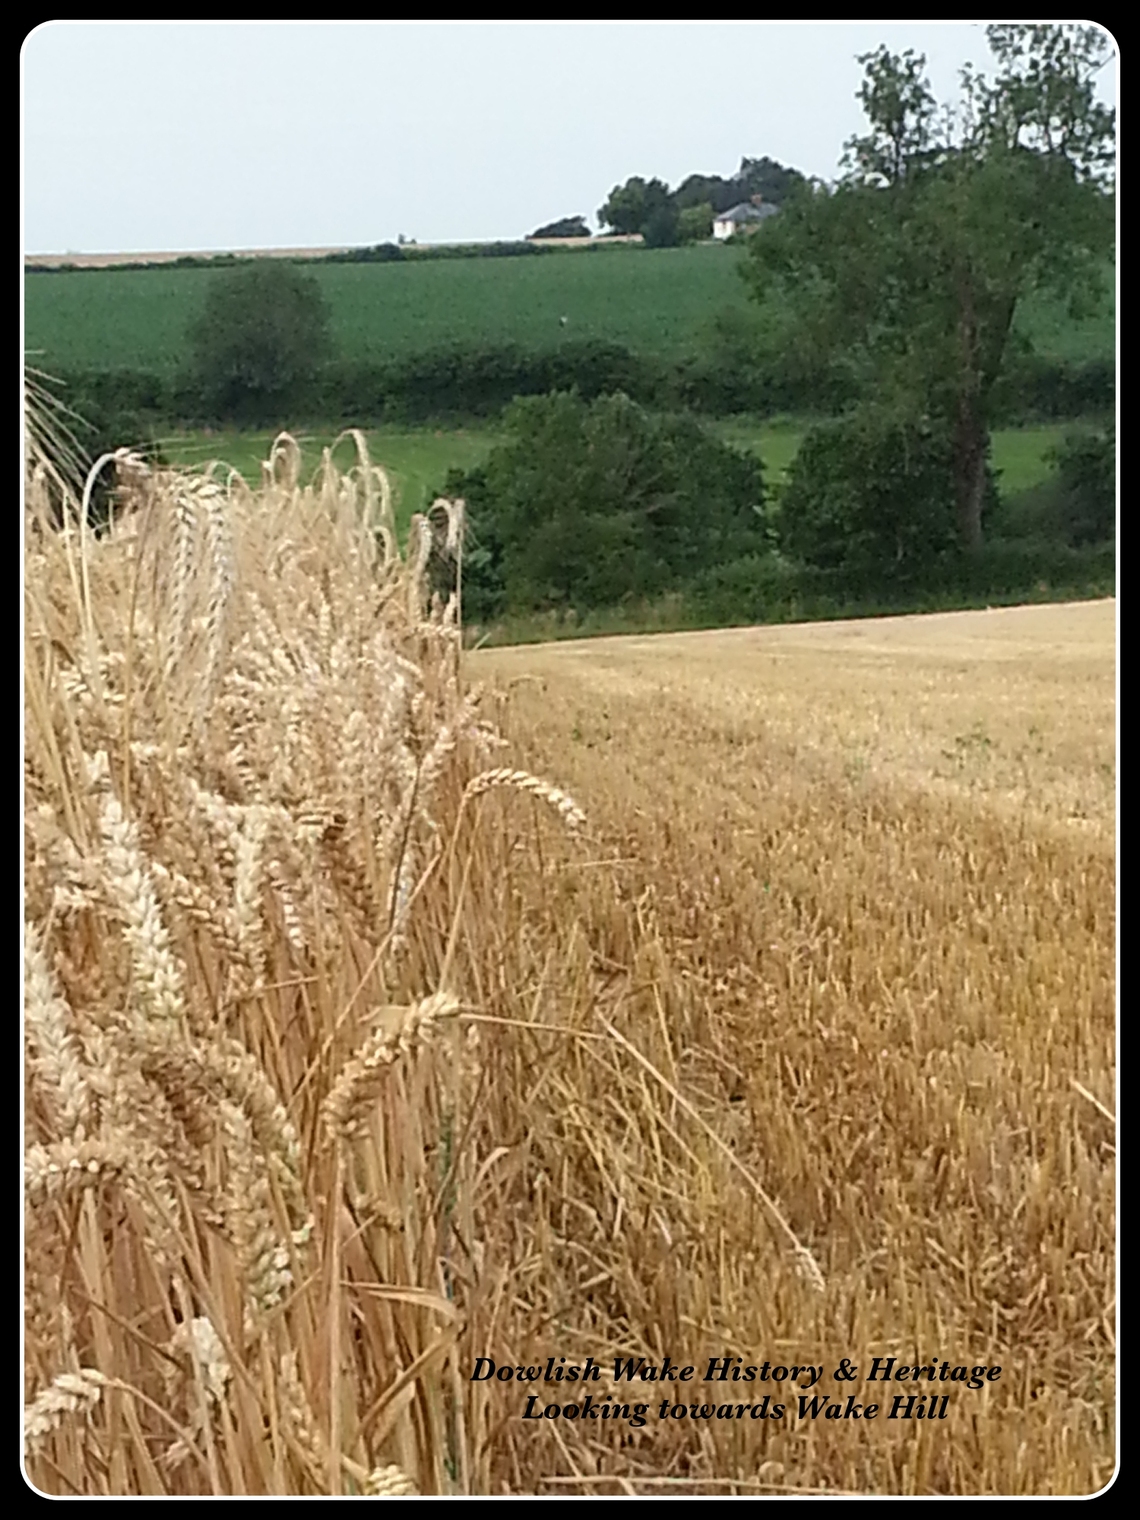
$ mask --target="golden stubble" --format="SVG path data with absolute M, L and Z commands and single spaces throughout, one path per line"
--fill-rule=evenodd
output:
M 609 1337 L 636 1352 L 697 1364 L 709 1356 L 869 1365 L 872 1356 L 1003 1365 L 1002 1377 L 979 1396 L 954 1397 L 946 1424 L 930 1428 L 817 1422 L 633 1429 L 595 1466 L 583 1457 L 581 1431 L 547 1434 L 546 1492 L 624 1492 L 596 1474 L 621 1475 L 638 1492 L 1078 1493 L 1097 1490 L 1115 1462 L 1115 604 L 1105 603 L 840 624 L 587 641 L 477 653 L 471 668 L 498 695 L 500 720 L 531 770 L 556 766 L 620 864 L 566 867 L 552 911 L 581 925 L 606 1006 L 620 1005 L 635 1061 L 595 1039 L 575 1061 L 560 1052 L 542 1077 L 550 1169 L 574 1200 L 543 1248 L 568 1265 L 587 1251 Z M 804 1293 L 777 1257 L 767 1212 L 742 1169 L 772 1198 L 825 1277 L 823 1294 Z M 712 1384 L 693 1398 L 757 1399 L 760 1385 Z M 488 1397 L 505 1423 L 513 1398 L 495 1389 Z

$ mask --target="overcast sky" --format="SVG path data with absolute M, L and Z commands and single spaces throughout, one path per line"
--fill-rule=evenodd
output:
M 143 24 L 49 22 L 30 34 L 22 47 L 24 252 L 84 253 L 374 244 L 402 236 L 428 242 L 517 238 L 561 216 L 582 214 L 592 223 L 612 187 L 635 173 L 676 183 L 692 172 L 732 174 L 743 156 L 772 158 L 828 180 L 835 177 L 843 142 L 862 128 L 857 54 L 884 44 L 923 51 L 937 98 L 957 99 L 958 71 L 966 61 L 992 72 L 983 24 L 350 24 Z M 1099 93 L 1116 105 L 1116 61 L 1101 71 Z

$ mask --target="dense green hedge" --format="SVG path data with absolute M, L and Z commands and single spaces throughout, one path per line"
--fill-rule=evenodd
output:
M 1115 594 L 1115 544 L 1076 549 L 1054 543 L 993 541 L 975 556 L 953 552 L 938 557 L 908 574 L 894 575 L 848 567 L 826 570 L 803 566 L 774 554 L 756 556 L 706 570 L 688 584 L 685 597 L 690 620 L 712 624 L 744 624 L 844 617 L 860 612 L 905 613 L 1023 598 L 1027 600 Z
M 297 262 L 349 263 L 389 262 L 407 260 L 439 260 L 488 257 L 495 258 L 537 255 L 557 251 L 522 240 L 514 240 L 464 245 L 460 244 L 421 247 L 415 244 L 382 244 L 367 248 L 357 248 L 325 255 L 318 259 Z
M 338 359 L 323 365 L 308 394 L 295 402 L 309 416 L 356 423 L 373 423 L 385 420 L 416 422 L 452 417 L 484 417 L 497 415 L 516 398 L 575 388 L 585 399 L 622 392 L 641 402 L 654 405 L 669 390 L 664 367 L 636 355 L 621 345 L 582 339 L 542 353 L 528 352 L 511 345 L 439 348 L 394 361 L 370 363 Z M 146 414 L 173 422 L 195 423 L 233 420 L 219 416 L 211 398 L 189 374 L 173 382 L 157 374 L 127 370 L 102 370 L 61 376 L 69 404 L 79 411 L 86 405 L 105 413 Z
M 416 422 L 459 417 L 495 416 L 516 397 L 575 388 L 586 398 L 621 392 L 649 407 L 715 416 L 835 413 L 856 399 L 840 375 L 811 373 L 739 357 L 729 364 L 698 353 L 673 361 L 639 354 L 620 344 L 588 339 L 537 352 L 511 345 L 438 347 L 392 361 L 332 360 L 323 366 L 309 391 L 294 401 L 304 415 L 364 424 L 388 420 Z M 1114 365 L 1101 362 L 1025 361 L 1004 383 L 998 420 L 1001 424 L 1111 414 L 1115 401 Z M 103 412 L 150 413 L 169 422 L 195 423 L 227 421 L 189 375 L 173 380 L 140 370 L 102 370 L 61 375 L 71 397 L 90 398 Z
M 341 361 L 324 367 L 315 414 L 351 420 L 384 418 L 413 422 L 453 416 L 482 417 L 497 415 L 518 396 L 532 396 L 575 387 L 585 399 L 621 391 L 640 401 L 654 403 L 662 388 L 660 368 L 619 345 L 592 340 L 565 343 L 558 349 L 535 353 L 512 346 L 438 348 L 389 363 L 364 364 Z
M 389 242 L 320 254 L 282 259 L 287 263 L 309 265 L 313 264 L 378 263 L 408 260 L 428 261 L 482 258 L 522 257 L 572 252 L 579 255 L 615 248 L 635 248 L 642 245 L 601 240 L 590 245 L 563 249 L 520 239 L 468 244 L 419 245 L 414 243 L 393 244 Z M 174 259 L 140 261 L 132 260 L 119 264 L 81 265 L 67 261 L 60 263 L 29 262 L 25 267 L 28 274 L 129 269 L 220 268 L 249 262 L 251 256 L 225 252 L 220 253 L 187 254 Z
M 469 639 L 490 645 L 538 642 L 551 639 L 661 632 L 688 629 L 901 615 L 1103 597 L 1115 594 L 1114 550 L 1108 546 L 1075 554 L 1055 555 L 1047 548 L 1035 554 L 1022 546 L 994 546 L 983 574 L 975 563 L 961 584 L 872 586 L 845 585 L 820 572 L 804 572 L 762 556 L 716 568 L 685 589 L 656 598 L 593 609 L 568 609 L 498 617 L 472 616 L 466 620 Z M 1035 569 L 1052 575 L 1052 580 L 1029 574 Z
M 1115 405 L 1115 360 L 1097 359 L 1081 362 L 1014 354 L 1007 362 L 997 390 L 995 422 L 1018 423 L 1110 415 Z
M 807 433 L 790 469 L 780 504 L 777 527 L 780 547 L 799 562 L 825 569 L 866 567 L 872 575 L 889 565 L 895 575 L 951 551 L 958 537 L 955 521 L 956 449 L 952 425 L 934 418 L 918 423 L 866 406 L 842 418 L 818 425 Z M 993 474 L 988 468 L 981 520 L 987 532 L 999 499 Z

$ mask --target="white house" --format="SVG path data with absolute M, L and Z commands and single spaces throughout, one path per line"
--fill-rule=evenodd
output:
M 717 214 L 713 223 L 713 238 L 720 240 L 724 240 L 741 231 L 752 231 L 764 221 L 778 213 L 778 207 L 762 200 L 761 196 L 754 196 L 750 201 L 744 202 L 724 212 Z

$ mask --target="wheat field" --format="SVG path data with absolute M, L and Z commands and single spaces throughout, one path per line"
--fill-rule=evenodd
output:
M 25 528 L 25 1146 L 24 1299 L 25 1471 L 36 1489 L 58 1495 L 900 1494 L 1089 1494 L 1109 1479 L 1115 1462 L 1114 1237 L 1115 770 L 1113 604 L 461 654 L 458 603 L 429 597 L 429 564 L 461 557 L 462 507 L 439 502 L 398 551 L 387 478 L 366 456 L 345 473 L 326 461 L 307 485 L 292 440 L 278 439 L 260 485 L 120 463 L 120 516 L 100 538 L 81 526 L 65 473 L 32 449 Z M 926 1385 L 932 1419 L 866 1418 L 874 1357 L 965 1371 Z M 855 1396 L 861 1422 L 802 1406 Z M 756 1379 L 706 1380 L 711 1357 Z M 692 1382 L 639 1375 L 692 1365 Z M 845 1357 L 860 1370 L 849 1388 L 833 1380 Z

